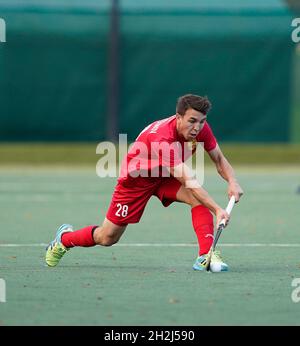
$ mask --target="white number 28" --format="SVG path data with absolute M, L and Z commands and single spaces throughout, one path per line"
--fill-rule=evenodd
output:
M 116 213 L 115 214 L 116 216 L 120 217 L 123 216 L 121 217 L 126 217 L 128 213 L 128 205 L 123 205 L 119 203 L 118 202 L 117 207 L 118 209 Z

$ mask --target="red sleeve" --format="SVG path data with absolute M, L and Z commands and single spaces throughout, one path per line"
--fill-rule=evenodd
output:
M 216 145 L 217 145 L 217 141 L 210 127 L 206 121 L 205 124 L 203 128 L 200 132 L 197 139 L 200 142 L 204 142 L 204 148 L 206 151 L 210 151 L 214 149 L 215 149 Z

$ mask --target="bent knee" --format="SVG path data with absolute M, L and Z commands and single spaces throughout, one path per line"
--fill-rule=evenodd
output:
M 126 227 L 122 227 L 116 226 L 112 224 L 108 224 L 104 222 L 102 226 L 97 228 L 94 232 L 93 236 L 94 240 L 97 245 L 107 246 L 111 246 L 118 242 L 124 231 L 125 231 Z
M 190 191 L 187 196 L 186 203 L 190 205 L 192 208 L 197 206 L 201 204 L 194 196 Z
M 102 237 L 104 238 L 100 239 L 96 242 L 98 246 L 99 245 L 100 245 L 108 247 L 113 245 L 117 243 L 119 239 L 111 237 Z

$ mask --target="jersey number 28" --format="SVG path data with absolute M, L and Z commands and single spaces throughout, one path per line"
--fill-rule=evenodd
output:
M 121 217 L 126 217 L 128 213 L 128 205 L 123 205 L 119 203 L 118 202 L 117 207 L 118 209 L 116 213 L 115 214 L 116 216 L 120 217 L 123 216 Z

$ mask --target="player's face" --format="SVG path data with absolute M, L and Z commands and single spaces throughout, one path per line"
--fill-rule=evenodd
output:
M 202 113 L 191 108 L 186 111 L 186 112 L 183 116 L 177 113 L 176 115 L 177 123 L 177 130 L 178 134 L 184 137 L 186 141 L 191 141 L 196 138 L 199 133 L 203 127 L 205 123 L 207 116 Z

